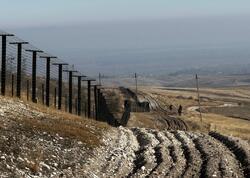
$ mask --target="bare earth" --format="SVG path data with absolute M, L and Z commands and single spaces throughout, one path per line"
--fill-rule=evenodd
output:
M 250 146 L 248 142 L 235 137 L 222 135 L 216 132 L 196 132 L 190 131 L 186 124 L 185 119 L 176 117 L 174 112 L 171 117 L 164 117 L 167 115 L 166 110 L 160 102 L 151 105 L 153 111 L 148 116 L 152 123 L 156 123 L 153 119 L 157 118 L 158 125 L 146 128 L 138 127 L 135 123 L 134 127 L 124 127 L 114 128 L 102 123 L 84 118 L 79 118 L 75 116 L 24 103 L 21 101 L 1 97 L 0 102 L 0 140 L 1 144 L 0 149 L 0 177 L 115 177 L 223 177 L 250 177 Z M 138 119 L 137 113 L 132 113 L 134 116 L 133 122 L 144 123 L 143 120 Z M 152 102 L 159 101 L 154 99 L 157 94 L 149 94 Z M 154 116 L 160 111 L 158 117 Z M 157 128 L 165 123 L 162 128 Z
M 100 148 L 95 151 L 95 156 L 89 159 L 85 168 L 85 176 L 88 177 L 249 177 L 249 170 L 250 152 L 248 143 L 232 137 L 228 137 L 215 133 L 205 134 L 182 131 L 159 131 L 151 129 L 137 128 L 133 128 L 129 129 L 121 127 L 110 134 L 108 138 L 104 139 L 106 146 Z

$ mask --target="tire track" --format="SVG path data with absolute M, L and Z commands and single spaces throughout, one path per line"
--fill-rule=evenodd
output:
M 134 136 L 132 131 L 127 129 L 121 128 L 127 139 L 126 143 L 127 143 L 124 149 L 120 150 L 120 156 L 117 158 L 118 160 L 117 166 L 113 168 L 116 177 L 122 177 L 126 176 L 132 171 L 133 167 L 133 161 L 134 161 L 136 157 L 135 152 L 136 151 L 140 148 L 139 147 L 136 137 Z M 125 141 L 121 138 L 120 142 L 124 142 Z
M 166 173 L 166 177 L 181 177 L 183 174 L 185 170 L 187 162 L 186 158 L 185 160 L 184 152 L 181 147 L 181 143 L 176 139 L 173 133 L 169 132 L 164 132 L 165 136 L 171 141 L 171 145 L 168 148 L 171 156 L 173 160 L 173 164 L 171 168 L 170 167 L 170 171 Z
M 249 144 L 240 140 L 234 138 L 223 136 L 217 133 L 210 133 L 210 135 L 183 131 L 160 131 L 152 129 L 138 128 L 127 128 L 119 127 L 116 131 L 112 131 L 107 136 L 106 143 L 109 143 L 100 150 L 86 167 L 84 167 L 87 177 L 110 177 L 114 178 L 127 177 L 133 177 L 162 178 L 167 177 L 176 178 L 182 177 L 186 178 L 193 177 L 206 177 L 210 178 L 217 177 L 224 177 L 228 178 L 239 177 L 249 177 L 247 171 L 249 167 Z M 243 160 L 247 161 L 244 163 L 241 161 Z M 90 170 L 96 170 L 93 172 Z
M 220 141 L 223 144 L 228 147 L 229 150 L 233 152 L 236 156 L 237 160 L 242 164 L 244 172 L 245 177 L 250 177 L 250 150 L 249 145 L 245 142 L 236 138 L 231 137 L 231 138 L 228 137 L 215 132 L 210 132 L 209 135 Z
M 194 144 L 192 140 L 188 137 L 186 133 L 182 131 L 177 131 L 173 133 L 175 134 L 175 136 L 182 144 L 182 149 L 184 150 L 184 154 L 187 161 L 186 169 L 185 170 L 182 176 L 183 177 L 200 177 L 200 170 L 202 165 L 202 161 L 200 152 L 196 149 Z
M 196 147 L 200 152 L 202 156 L 203 161 L 202 168 L 200 173 L 202 178 L 203 177 L 244 177 L 239 163 L 236 159 L 235 157 L 227 148 L 211 137 L 207 135 L 201 134 L 190 134 L 196 146 Z
M 144 97 L 150 104 L 151 108 L 155 111 L 157 111 L 160 118 L 166 121 L 167 121 L 168 125 L 168 129 L 177 130 L 188 130 L 188 126 L 183 120 L 168 116 L 169 114 L 167 110 L 161 106 L 161 105 L 151 94 L 147 94 L 142 92 L 140 92 L 140 95 Z
M 113 178 L 118 177 L 124 177 L 132 171 L 133 167 L 133 163 L 136 157 L 135 153 L 139 148 L 139 146 L 136 138 L 131 130 L 121 127 L 120 127 L 115 131 L 109 132 L 108 136 L 105 140 L 107 145 L 98 149 L 94 156 L 89 160 L 90 164 L 85 166 L 86 173 L 85 177 L 109 177 Z M 87 173 L 92 169 L 96 170 L 91 173 Z
M 155 138 L 153 134 L 149 133 L 148 133 L 146 129 L 141 129 L 135 128 L 131 130 L 133 131 L 133 132 L 137 137 L 137 139 L 139 143 L 140 147 L 138 151 L 136 153 L 136 158 L 134 162 L 134 168 L 130 174 L 129 173 L 128 177 L 145 177 L 149 175 L 152 170 L 156 167 L 157 163 L 157 159 L 155 156 L 155 148 L 159 143 L 159 141 Z
M 170 167 L 173 166 L 173 160 L 171 156 L 170 155 L 168 148 L 170 146 L 171 142 L 162 132 L 159 132 L 151 130 L 148 132 L 150 132 L 155 135 L 155 136 L 159 141 L 160 143 L 155 147 L 156 155 L 158 158 L 157 164 L 156 166 L 151 172 L 148 177 L 150 178 L 157 177 L 161 178 L 165 177 L 166 173 L 170 171 Z

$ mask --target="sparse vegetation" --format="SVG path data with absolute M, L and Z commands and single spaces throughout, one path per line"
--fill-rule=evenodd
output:
M 199 114 L 196 110 L 198 104 L 196 99 L 197 97 L 195 89 L 190 88 L 178 88 L 174 89 L 158 88 L 145 88 L 141 91 L 151 93 L 154 98 L 158 101 L 161 106 L 167 109 L 171 103 L 175 109 L 181 104 L 184 108 L 184 115 L 180 117 L 189 125 L 189 129 L 193 131 L 199 131 L 207 133 L 210 131 L 217 131 L 224 134 L 228 135 L 232 135 L 250 141 L 250 121 L 247 119 L 250 114 L 249 105 L 250 97 L 249 87 L 233 87 L 229 88 L 225 88 L 209 89 L 210 88 L 201 89 L 201 100 L 203 120 L 201 124 Z

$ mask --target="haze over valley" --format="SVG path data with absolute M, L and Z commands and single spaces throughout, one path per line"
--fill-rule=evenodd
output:
M 136 71 L 143 75 L 162 75 L 184 70 L 198 68 L 214 68 L 220 72 L 220 67 L 223 71 L 223 66 L 235 66 L 235 70 L 239 70 L 247 64 L 250 64 L 250 40 L 246 37 L 250 35 L 250 31 L 249 16 L 244 16 L 240 16 L 199 17 L 140 20 L 124 20 L 120 21 L 92 22 L 69 26 L 65 25 L 54 25 L 39 27 L 28 27 L 16 28 L 12 27 L 9 31 L 17 33 L 21 37 L 31 39 L 33 44 L 56 54 L 67 61 L 74 61 L 76 66 L 87 73 L 95 75 L 100 72 L 109 75 L 128 75 Z

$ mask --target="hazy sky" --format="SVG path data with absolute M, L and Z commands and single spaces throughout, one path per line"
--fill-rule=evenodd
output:
M 0 0 L 0 23 L 2 27 L 19 27 L 53 25 L 69 25 L 95 21 L 103 21 L 141 19 L 167 19 L 171 18 L 194 17 L 214 16 L 243 15 L 250 14 L 250 0 Z
M 144 73 L 165 72 L 172 72 L 180 69 L 204 66 L 212 66 L 228 64 L 250 64 L 250 0 L 4 0 L 0 0 L 0 29 L 6 30 L 30 42 L 37 47 L 61 58 L 68 62 L 73 63 L 81 70 L 89 74 L 94 74 L 101 72 L 113 74 L 116 73 L 131 73 L 137 70 Z

